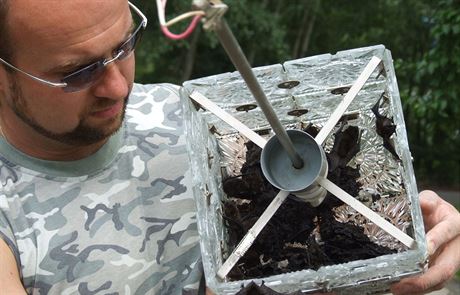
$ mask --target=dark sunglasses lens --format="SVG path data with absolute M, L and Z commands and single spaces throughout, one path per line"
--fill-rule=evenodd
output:
M 104 71 L 105 65 L 105 61 L 99 61 L 101 62 L 94 63 L 82 69 L 63 78 L 62 81 L 68 85 L 63 88 L 64 92 L 75 92 L 83 89 L 90 86 L 100 78 Z M 141 37 L 144 27 L 140 26 L 134 33 L 126 42 L 121 45 L 117 52 L 123 52 L 117 59 L 123 59 L 130 55 L 139 41 Z
M 101 62 L 97 62 L 86 67 L 70 75 L 63 78 L 62 81 L 68 85 L 62 89 L 66 92 L 75 92 L 89 86 L 97 80 L 102 74 L 104 70 L 104 66 Z

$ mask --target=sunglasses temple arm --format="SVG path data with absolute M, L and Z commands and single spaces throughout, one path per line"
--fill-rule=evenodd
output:
M 68 86 L 67 85 L 67 83 L 57 83 L 48 81 L 35 76 L 20 69 L 7 62 L 1 58 L 0 57 L 0 62 L 1 62 L 7 66 L 27 76 L 30 78 L 42 83 L 46 84 L 52 87 L 60 87 L 60 88 Z

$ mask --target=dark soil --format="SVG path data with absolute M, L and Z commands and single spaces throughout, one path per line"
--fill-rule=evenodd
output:
M 382 137 L 383 141 L 383 146 L 396 158 L 394 159 L 401 160 L 395 150 L 394 143 L 391 139 L 391 136 L 395 133 L 396 129 L 396 125 L 394 124 L 392 119 L 386 117 L 379 112 L 379 108 L 381 104 L 382 99 L 386 98 L 384 92 L 376 103 L 372 108 L 372 112 L 373 112 L 376 118 L 376 131 L 378 135 Z
M 395 252 L 395 250 L 380 246 L 370 241 L 364 233 L 363 228 L 350 223 L 341 223 L 334 218 L 333 208 L 343 204 L 340 200 L 329 193 L 321 205 L 316 208 L 307 203 L 296 200 L 294 196 L 287 198 L 247 252 L 239 261 L 229 274 L 228 278 L 235 280 L 258 278 L 305 269 L 317 269 L 322 266 L 337 264 L 363 259 L 371 258 Z M 226 179 L 223 184 L 224 189 L 229 199 L 223 203 L 223 216 L 228 232 L 228 244 L 230 249 L 234 249 L 246 233 L 252 226 L 278 192 L 265 178 L 262 173 L 259 162 L 261 149 L 250 141 L 247 145 L 246 163 L 242 167 L 240 176 Z M 359 152 L 360 132 L 357 127 L 348 126 L 348 128 L 342 128 L 335 134 L 335 142 L 331 152 L 327 154 L 329 169 L 328 179 L 336 184 L 353 196 L 358 195 L 359 185 L 356 180 L 359 176 L 359 170 L 345 165 Z M 317 131 L 313 127 L 305 130 L 314 136 Z
M 243 288 L 237 293 L 234 295 L 280 295 L 284 293 L 279 293 L 269 288 L 262 283 L 262 284 L 263 285 L 259 286 L 253 282 L 252 282 Z M 300 291 L 296 291 L 298 292 L 288 293 L 290 294 L 283 294 L 286 295 L 300 295 L 305 294 Z

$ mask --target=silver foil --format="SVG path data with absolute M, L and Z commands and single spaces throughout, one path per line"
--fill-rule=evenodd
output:
M 373 56 L 381 57 L 382 63 L 373 73 L 345 113 L 346 121 L 341 123 L 360 127 L 361 133 L 360 152 L 347 164 L 352 167 L 359 167 L 361 189 L 356 198 L 414 238 L 417 244 L 413 249 L 409 249 L 347 205 L 335 209 L 336 219 L 343 222 L 352 222 L 364 228 L 366 234 L 376 243 L 398 250 L 397 254 L 323 267 L 317 270 L 306 270 L 246 281 L 221 281 L 215 275 L 232 250 L 226 244 L 226 233 L 222 218 L 222 201 L 227 198 L 222 189 L 222 179 L 239 174 L 241 166 L 245 161 L 245 139 L 232 128 L 214 115 L 191 102 L 189 95 L 194 91 L 200 92 L 252 129 L 268 139 L 273 133 L 262 112 L 256 103 L 238 72 L 222 74 L 185 82 L 181 91 L 184 108 L 188 146 L 194 179 L 194 195 L 196 200 L 198 224 L 201 238 L 201 248 L 207 284 L 217 294 L 233 294 L 250 281 L 265 285 L 279 292 L 291 292 L 299 290 L 306 292 L 329 291 L 345 294 L 374 294 L 387 290 L 391 282 L 423 271 L 427 256 L 423 224 L 399 94 L 390 51 L 381 45 L 339 52 L 334 55 L 326 54 L 253 69 L 279 119 L 286 128 L 302 128 L 311 123 L 320 129 L 345 95 L 346 87 L 350 87 Z M 391 137 L 400 160 L 395 159 L 383 145 L 383 140 L 376 132 L 376 119 L 371 109 L 383 94 L 383 99 L 379 109 L 381 114 L 393 119 L 397 131 Z M 332 134 L 323 146 L 326 152 L 331 150 L 334 139 Z M 372 195 L 380 195 L 380 200 L 373 201 Z

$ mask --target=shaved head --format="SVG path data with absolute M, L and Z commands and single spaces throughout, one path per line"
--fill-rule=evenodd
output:
M 127 0 L 63 0 L 59 1 L 53 0 L 15 0 L 9 2 L 9 10 L 8 15 L 9 23 L 14 25 L 8 26 L 8 33 L 12 44 L 14 44 L 14 51 L 20 54 L 31 49 L 33 44 L 41 44 L 40 49 L 53 51 L 64 45 L 68 46 L 81 43 L 104 32 L 113 25 L 121 11 L 129 10 Z M 37 52 L 36 57 L 40 57 L 40 52 Z M 64 41 L 72 40 L 72 44 Z

